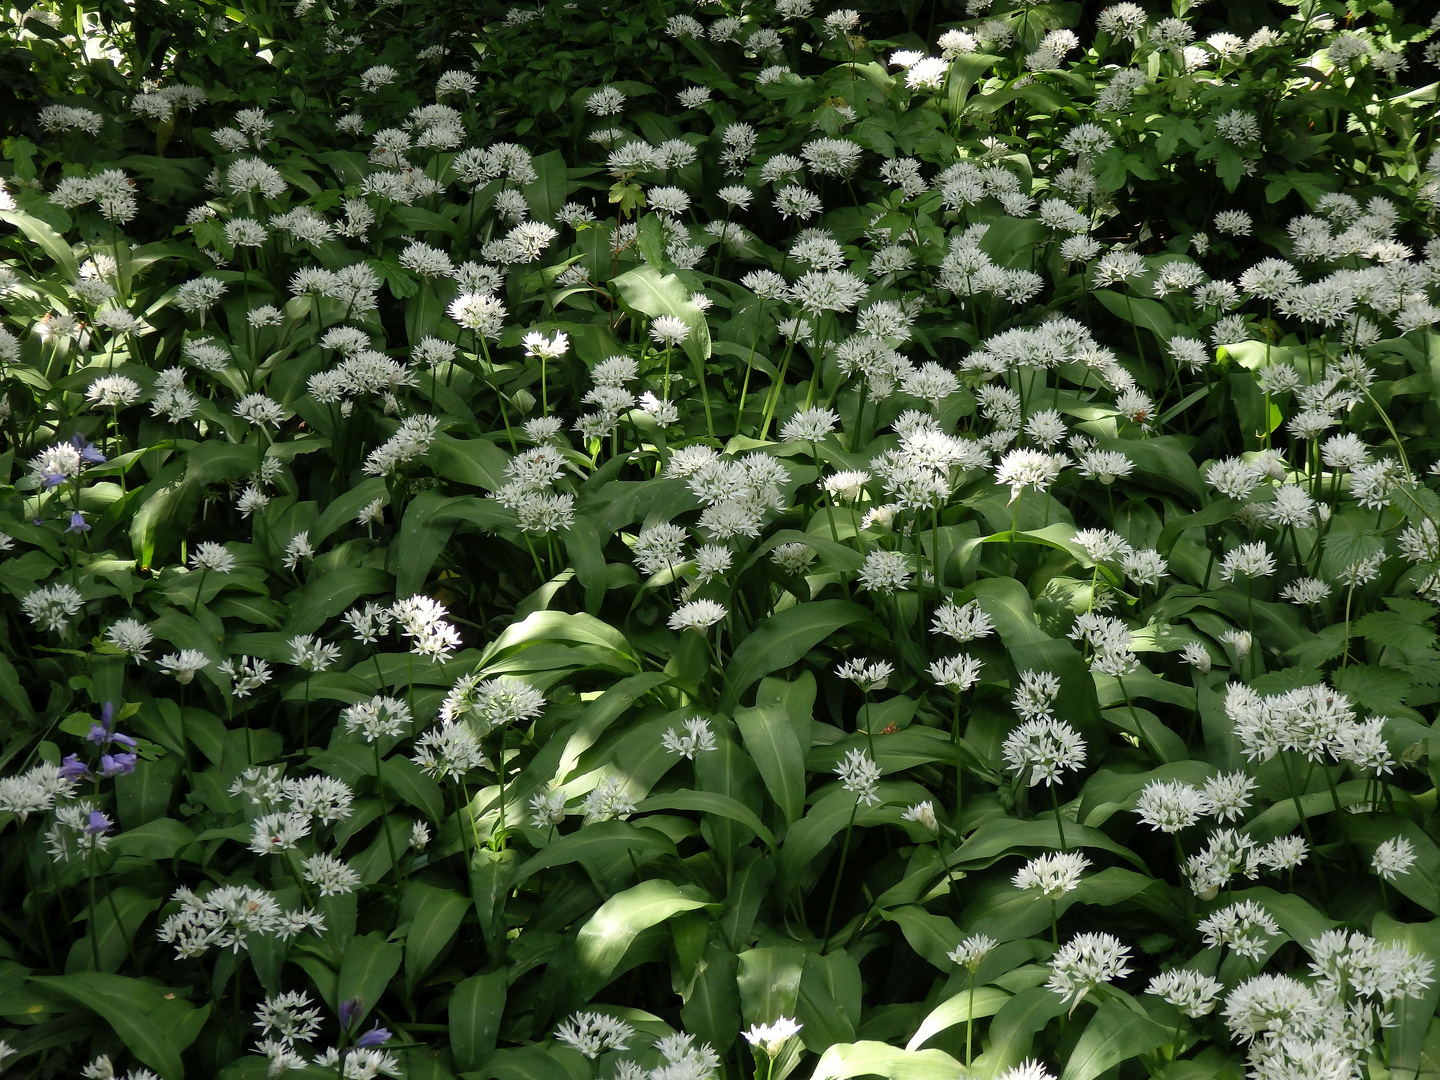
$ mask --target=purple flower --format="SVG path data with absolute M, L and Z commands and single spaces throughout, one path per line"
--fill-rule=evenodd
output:
M 71 514 L 70 524 L 66 531 L 72 533 L 81 533 L 90 531 L 91 527 L 85 520 L 83 513 L 79 511 L 76 511 Z
M 342 1002 L 339 1008 L 339 1015 L 342 1026 L 347 1029 L 355 1023 L 363 1010 L 364 1004 L 362 998 L 356 997 Z
M 93 444 L 87 441 L 78 433 L 72 435 L 72 444 L 79 450 L 82 461 L 93 464 L 104 463 L 107 459 Z
M 86 764 L 80 761 L 77 754 L 72 754 L 65 757 L 58 771 L 58 777 L 71 781 L 76 781 L 88 775 L 88 768 Z
M 126 775 L 134 771 L 138 755 L 134 753 L 121 753 L 117 754 L 101 754 L 101 777 L 110 777 L 118 775 Z
M 52 489 L 58 486 L 65 481 L 65 477 L 61 474 L 55 473 L 42 473 L 43 483 L 47 489 Z M 42 524 L 42 519 L 35 519 L 35 524 Z
M 84 831 L 88 834 L 102 834 L 109 831 L 113 828 L 113 822 L 103 812 L 96 810 L 92 810 L 89 815 L 89 823 Z
M 133 737 L 114 731 L 115 715 L 115 707 L 113 702 L 106 702 L 102 708 L 101 724 L 92 723 L 86 738 L 103 749 L 112 744 L 118 744 L 128 749 L 134 749 L 138 743 Z
M 382 1045 L 391 1038 L 391 1032 L 387 1029 L 379 1026 L 378 1020 L 375 1027 L 361 1035 L 356 1041 L 355 1046 L 359 1048 L 368 1048 Z

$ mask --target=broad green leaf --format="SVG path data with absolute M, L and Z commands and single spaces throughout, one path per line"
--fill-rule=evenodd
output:
M 999 818 L 988 820 L 975 830 L 946 861 L 951 867 L 978 868 L 990 865 L 1005 853 L 1018 848 L 1061 848 L 1054 818 L 1047 816 L 1028 821 L 1011 818 Z M 1128 861 L 1144 874 L 1151 869 L 1137 854 L 1114 841 L 1102 831 L 1066 821 L 1064 828 L 1068 847 L 1093 847 L 1110 852 Z
M 500 658 L 542 642 L 564 642 L 595 646 L 615 656 L 617 663 L 624 667 L 639 668 L 631 646 L 620 632 L 604 621 L 583 613 L 542 610 L 533 613 L 520 622 L 510 626 L 484 650 L 480 663 L 482 671 L 493 664 Z
M 590 824 L 577 832 L 555 839 L 521 865 L 514 878 L 516 887 L 541 869 L 576 862 L 618 862 L 628 866 L 631 855 L 643 859 L 660 854 L 674 854 L 675 845 L 654 829 L 643 829 L 623 820 Z
M 404 946 L 407 993 L 412 993 L 417 982 L 430 968 L 454 938 L 471 904 L 470 900 L 454 890 L 440 888 L 412 880 L 407 886 L 400 910 L 400 920 L 411 922 Z
M 6 221 L 15 226 L 55 263 L 69 281 L 78 281 L 78 262 L 71 247 L 50 224 L 20 209 L 0 209 L 0 220 Z
M 954 962 L 946 955 L 957 946 L 964 935 L 950 918 L 932 913 L 916 904 L 882 912 L 884 918 L 898 925 L 913 950 L 938 969 L 948 974 L 955 970 Z
M 801 1037 L 808 1049 L 821 1054 L 831 1045 L 854 1041 L 862 1007 L 862 983 L 858 962 L 842 949 L 828 953 L 808 953 L 799 988 L 795 1018 L 802 1024 Z
M 461 1073 L 479 1069 L 494 1050 L 508 991 L 508 972 L 502 969 L 491 973 L 472 976 L 459 983 L 451 995 L 448 1013 L 448 1027 L 451 1051 L 455 1059 L 455 1066 Z
M 722 942 L 712 938 L 695 969 L 692 980 L 682 993 L 684 1003 L 680 1014 L 684 1029 L 701 1041 L 716 1047 L 733 1045 L 739 1036 L 741 1029 L 740 1001 L 737 983 L 738 957 Z
M 550 1048 L 535 1046 L 526 1046 L 517 1048 L 507 1048 L 493 1055 L 474 1071 L 467 1074 L 467 1080 L 575 1080 Z
M 574 957 L 575 970 L 571 980 L 586 1000 L 609 983 L 621 959 L 638 934 L 682 911 L 690 911 L 710 905 L 713 901 L 695 886 L 679 886 L 662 879 L 652 879 L 640 883 L 611 897 L 586 921 L 577 938 Z
M 736 710 L 734 720 L 767 788 L 784 816 L 787 825 L 793 824 L 804 812 L 805 784 L 805 758 L 812 740 L 812 713 L 816 690 L 814 676 L 805 671 L 793 684 L 770 678 L 762 680 L 755 707 Z
M 428 451 L 428 459 L 437 474 L 449 480 L 493 492 L 505 483 L 505 468 L 511 458 L 488 437 L 463 440 L 441 433 L 436 436 Z
M 757 835 L 772 851 L 776 844 L 774 836 L 753 811 L 735 799 L 713 791 L 686 791 L 682 790 L 649 796 L 637 806 L 638 811 L 682 810 L 715 815 L 741 824 Z
M 652 265 L 644 264 L 623 273 L 611 280 L 626 307 L 653 318 L 664 315 L 676 317 L 685 322 L 691 331 L 682 346 L 693 364 L 702 366 L 711 354 L 711 343 L 707 320 L 690 298 L 690 289 L 675 275 L 661 275 Z
M 769 1024 L 783 1016 L 794 1018 L 807 952 L 797 944 L 750 949 L 740 953 L 737 979 L 744 1022 L 748 1024 Z
M 997 632 L 1005 644 L 1010 647 L 1048 640 L 1048 636 L 1038 626 L 1029 594 L 1021 583 L 1010 577 L 980 579 L 970 585 L 966 591 L 993 621 Z
M 1152 299 L 1134 296 L 1104 288 L 1096 288 L 1088 294 L 1098 299 L 1116 318 L 1151 331 L 1160 348 L 1164 348 L 1175 333 L 1174 321 L 1162 304 Z M 1158 350 L 1148 354 L 1147 359 L 1153 363 L 1158 362 Z
M 1065 1012 L 1066 1006 L 1060 995 L 1042 987 L 1032 987 L 1020 991 L 999 1009 L 989 1026 L 986 1050 L 975 1061 L 970 1075 L 981 1080 L 992 1080 L 1020 1063 L 1031 1051 L 1035 1035 L 1055 1018 Z
M 409 804 L 424 812 L 432 822 L 439 822 L 444 816 L 443 796 L 438 784 L 428 776 L 410 759 L 396 755 L 384 759 L 381 764 L 381 772 L 386 785 Z
M 335 1008 L 342 1002 L 358 998 L 361 1004 L 355 1022 L 360 1023 L 376 1005 L 400 967 L 403 948 L 397 943 L 387 942 L 384 932 L 374 931 L 353 938 L 347 946 L 338 972 Z
M 964 1073 L 962 1064 L 950 1055 L 935 1049 L 914 1051 L 897 1048 L 875 1040 L 833 1045 L 823 1053 L 809 1080 L 847 1080 L 852 1077 L 876 1075 L 896 1080 L 953 1080 Z
M 796 664 L 809 650 L 844 627 L 873 620 L 873 616 L 860 605 L 844 600 L 827 600 L 800 604 L 765 617 L 735 649 L 728 664 L 728 685 L 723 709 L 733 710 L 743 692 L 764 675 Z
M 1153 1050 L 1174 1038 L 1173 1030 L 1112 998 L 1102 1002 L 1090 1020 L 1066 1063 L 1060 1080 L 1092 1080 L 1115 1065 Z
M 74 972 L 61 976 L 32 976 L 30 980 L 71 999 L 94 1012 L 109 1024 L 131 1053 L 165 1080 L 180 1080 L 184 1072 L 180 1054 L 189 1044 L 176 1045 L 170 1035 L 182 1033 L 164 1028 L 152 1017 L 165 1002 L 161 992 L 154 986 L 129 977 L 99 972 Z
M 973 994 L 967 990 L 947 999 L 930 1012 L 906 1045 L 906 1050 L 917 1050 L 934 1035 L 974 1018 L 992 1016 L 1011 998 L 1011 994 L 995 986 L 980 986 L 975 988 Z

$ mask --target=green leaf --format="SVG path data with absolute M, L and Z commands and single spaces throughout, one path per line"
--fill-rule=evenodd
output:
M 996 631 L 1006 646 L 1011 647 L 1050 640 L 1048 636 L 1039 628 L 1029 593 L 1021 583 L 1009 576 L 977 580 L 966 591 L 995 624 Z
M 770 1024 L 782 1016 L 794 1017 L 807 953 L 801 946 L 785 945 L 751 949 L 739 954 L 737 980 L 744 1022 L 751 1024 Z
M 631 856 L 642 858 L 674 853 L 676 845 L 654 829 L 640 828 L 625 821 L 608 821 L 588 825 L 576 832 L 551 842 L 520 866 L 513 883 L 519 885 L 541 869 L 577 862 L 589 863 L 612 862 L 628 865 Z
M 180 1054 L 189 1044 L 176 1046 L 169 1034 L 182 1034 L 171 1029 L 169 1033 L 152 1016 L 165 1002 L 158 988 L 131 978 L 100 972 L 74 972 L 60 976 L 32 976 L 31 981 L 70 998 L 94 1012 L 109 1024 L 126 1048 L 164 1080 L 180 1080 L 184 1072 Z
M 784 816 L 787 826 L 799 819 L 804 811 L 805 789 L 805 758 L 812 741 L 813 711 L 816 689 L 814 675 L 804 671 L 794 683 L 769 678 L 762 680 L 755 707 L 737 710 L 734 720 L 769 792 Z
M 1092 1080 L 1120 1062 L 1147 1053 L 1173 1039 L 1173 1031 L 1141 1012 L 1126 1007 L 1112 998 L 1103 1001 L 1088 1024 L 1067 1061 L 1060 1080 Z
M 348 944 L 338 972 L 335 1008 L 342 1002 L 358 998 L 361 1003 L 355 1022 L 360 1024 L 378 1002 L 398 970 L 402 959 L 402 947 L 397 943 L 388 942 L 383 931 L 373 931 L 367 934 L 354 937 Z
M 479 663 L 482 673 L 502 658 L 542 642 L 563 642 L 595 646 L 614 656 L 617 667 L 638 671 L 639 663 L 629 643 L 621 633 L 606 622 L 587 614 L 548 610 L 533 612 L 521 622 L 511 625 L 484 650 Z
M 802 1025 L 801 1037 L 808 1049 L 821 1054 L 831 1045 L 853 1041 L 860 1020 L 862 992 L 861 974 L 857 960 L 841 949 L 827 954 L 812 953 L 808 955 L 800 985 L 796 1008 L 796 1018 Z
M 678 886 L 664 879 L 652 879 L 640 883 L 611 897 L 586 921 L 576 940 L 572 981 L 580 995 L 587 1001 L 597 992 L 608 984 L 627 949 L 641 931 L 664 921 L 677 913 L 709 906 L 712 900 L 695 886 Z
M 989 1025 L 987 1050 L 976 1059 L 970 1075 L 978 1080 L 992 1080 L 1017 1065 L 1030 1053 L 1035 1035 L 1051 1021 L 1065 1011 L 1065 1002 L 1059 995 L 1042 987 L 1032 987 L 1020 991 L 1000 1008 Z
M 794 665 L 812 648 L 844 627 L 874 619 L 868 611 L 855 603 L 843 600 L 827 600 L 799 604 L 766 617 L 734 650 L 728 666 L 728 687 L 722 711 L 732 711 L 745 690 L 764 675 Z
M 118 855 L 139 857 L 148 860 L 165 861 L 195 840 L 195 834 L 181 822 L 164 816 L 120 833 L 109 843 L 109 850 Z
M 394 756 L 382 760 L 381 771 L 386 785 L 409 804 L 424 812 L 432 822 L 440 822 L 444 816 L 443 796 L 437 783 L 423 773 L 413 761 L 406 757 Z
M 929 1013 L 906 1045 L 906 1050 L 917 1050 L 934 1035 L 971 1019 L 994 1015 L 1011 998 L 1011 994 L 995 986 L 981 986 L 975 988 L 973 995 L 967 990 L 948 999 L 937 1006 Z
M 713 791 L 687 791 L 682 790 L 649 796 L 636 807 L 641 811 L 672 810 L 684 810 L 715 815 L 740 824 L 751 830 L 772 850 L 776 847 L 775 837 L 752 810 L 733 798 Z
M 448 1026 L 451 1050 L 457 1070 L 464 1072 L 479 1069 L 494 1051 L 508 992 L 508 971 L 502 970 L 469 977 L 458 984 L 451 997 L 448 1012 Z
M 962 1064 L 952 1056 L 936 1049 L 914 1051 L 896 1048 L 875 1040 L 833 1045 L 823 1053 L 809 1080 L 847 1080 L 852 1077 L 876 1075 L 896 1080 L 953 1080 L 964 1073 Z
M 931 913 L 917 905 L 909 905 L 882 912 L 883 917 L 899 926 L 907 941 L 915 952 L 937 968 L 948 973 L 955 971 L 954 962 L 946 955 L 957 946 L 964 935 L 950 918 Z
M 652 266 L 644 264 L 615 277 L 612 281 L 625 307 L 652 317 L 667 315 L 682 319 L 690 327 L 690 333 L 682 346 L 692 362 L 698 366 L 704 364 L 711 354 L 711 341 L 706 318 L 690 299 L 691 290 L 674 275 L 662 275 Z
M 406 888 L 400 911 L 400 920 L 411 922 L 404 948 L 407 994 L 413 993 L 416 982 L 426 973 L 454 938 L 471 904 L 470 900 L 454 890 L 445 889 L 412 880 Z
M 0 210 L 0 220 L 7 221 L 18 228 L 53 261 L 69 281 L 78 281 L 78 263 L 71 247 L 53 227 L 44 221 L 20 209 Z
M 713 938 L 708 943 L 689 984 L 682 993 L 684 1003 L 680 1014 L 684 1029 L 701 1041 L 716 1047 L 734 1045 L 741 1029 L 741 1010 L 737 983 L 738 957 L 721 941 Z
M 429 449 L 427 457 L 436 473 L 448 480 L 493 492 L 505 483 L 504 471 L 511 458 L 490 439 L 478 438 L 463 440 L 441 433 L 436 436 Z

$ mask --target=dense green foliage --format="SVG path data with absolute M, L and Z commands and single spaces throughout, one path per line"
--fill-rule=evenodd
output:
M 1437 25 L 1372 0 L 1154 10 L 992 0 L 823 10 L 809 0 L 515 6 L 49 1 L 0 9 L 0 126 L 0 1058 L 16 1076 L 247 1077 L 281 1074 L 539 1080 L 1294 1078 L 1440 1077 L 1440 754 L 1431 754 L 1440 693 L 1440 397 Z

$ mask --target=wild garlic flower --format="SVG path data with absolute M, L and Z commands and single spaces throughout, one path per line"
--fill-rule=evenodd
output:
M 1218 980 L 1187 968 L 1178 968 L 1153 977 L 1144 992 L 1160 997 L 1192 1019 L 1207 1015 L 1213 1010 L 1224 987 Z
M 1183 781 L 1151 780 L 1144 787 L 1136 801 L 1136 812 L 1142 822 L 1154 829 L 1167 833 L 1175 833 L 1194 824 L 1202 817 L 1211 812 L 1212 804 L 1205 794 L 1190 784 Z
M 210 666 L 211 660 L 206 654 L 198 650 L 188 649 L 168 655 L 158 661 L 158 667 L 172 674 L 181 685 L 190 684 L 198 672 Z
M 582 807 L 584 815 L 583 825 L 619 818 L 623 819 L 636 811 L 636 800 L 629 792 L 626 780 L 614 775 L 608 776 L 585 797 Z
M 1051 975 L 1045 987 L 1057 993 L 1073 1008 L 1093 987 L 1115 981 L 1129 974 L 1130 949 L 1108 933 L 1083 933 L 1077 935 L 1059 949 L 1051 960 Z
M 868 553 L 861 568 L 856 575 L 861 586 L 867 590 L 888 596 L 906 588 L 913 575 L 913 558 L 903 552 L 878 549 Z
M 745 1039 L 751 1046 L 760 1050 L 772 1059 L 778 1055 L 788 1041 L 800 1032 L 802 1025 L 791 1018 L 782 1016 L 769 1024 L 755 1024 L 743 1033 Z
M 946 635 L 961 643 L 985 637 L 994 632 L 994 623 L 990 616 L 982 609 L 977 601 L 972 600 L 963 605 L 956 605 L 953 600 L 949 600 L 936 611 L 932 625 L 932 632 Z
M 1046 717 L 1027 721 L 1009 735 L 1002 746 L 1002 756 L 1009 770 L 1022 774 L 1028 773 L 1028 785 L 1033 787 L 1043 781 L 1049 786 L 1059 783 L 1064 771 L 1077 771 L 1083 767 L 1086 755 L 1085 742 L 1071 726 L 1061 721 Z
M 424 733 L 417 739 L 412 759 L 421 770 L 433 778 L 460 782 L 470 771 L 487 766 L 488 762 L 480 747 L 479 740 L 466 724 L 443 724 Z
M 968 690 L 977 683 L 983 663 L 969 654 L 962 654 L 958 656 L 939 660 L 932 663 L 927 671 L 938 684 L 958 693 Z
M 852 681 L 864 692 L 883 688 L 888 684 L 888 680 L 893 671 L 893 665 L 884 660 L 872 661 L 865 659 L 853 659 L 842 662 L 836 669 L 836 673 L 839 677 Z
M 1409 873 L 1417 858 L 1413 844 L 1403 836 L 1396 836 L 1377 845 L 1372 858 L 1372 870 L 1386 881 L 1394 881 L 1401 875 Z
M 266 996 L 264 1003 L 255 1010 L 255 1026 L 260 1029 L 263 1035 L 276 1036 L 287 1042 L 309 1042 L 319 1034 L 321 1009 L 314 1006 L 307 994 L 302 991 Z
M 315 886 L 322 897 L 348 894 L 357 890 L 362 884 L 362 878 L 342 860 L 325 853 L 318 853 L 302 860 L 301 866 L 304 879 Z
M 397 738 L 412 721 L 411 710 L 405 702 L 395 698 L 377 694 L 368 701 L 357 702 L 345 708 L 341 715 L 347 733 L 361 732 L 367 743 L 372 743 L 381 738 Z
M 323 824 L 330 824 L 351 817 L 354 793 L 345 782 L 337 778 L 323 775 L 314 775 L 308 777 L 285 780 L 280 792 L 288 802 L 291 813 L 311 818 Z
M 231 691 L 236 698 L 248 697 L 252 692 L 270 681 L 272 677 L 271 670 L 267 662 L 259 658 L 244 656 L 235 656 L 219 665 L 219 669 L 232 680 Z
M 1229 947 L 1237 954 L 1258 962 L 1263 958 L 1269 940 L 1279 934 L 1279 927 L 1271 915 L 1256 901 L 1247 900 L 1231 904 L 1215 912 L 1199 923 L 1197 927 L 1209 947 Z
M 1259 541 L 1240 545 L 1228 552 L 1221 561 L 1220 576 L 1225 582 L 1231 582 L 1237 574 L 1251 579 L 1273 575 L 1276 569 L 1276 560 L 1264 543 Z
M 834 770 L 841 778 L 844 789 L 855 794 L 858 802 L 874 806 L 882 801 L 878 795 L 877 788 L 881 773 L 879 768 L 863 749 L 853 749 L 848 751 L 845 758 Z
M 1250 804 L 1252 794 L 1258 786 L 1258 782 L 1251 776 L 1241 770 L 1207 778 L 1203 785 L 1203 794 L 1210 804 L 1208 812 L 1222 822 L 1240 819 Z
M 958 946 L 946 955 L 955 963 L 969 970 L 973 974 L 986 957 L 999 944 L 996 940 L 983 933 L 971 935 L 962 940 Z
M 674 728 L 668 729 L 662 736 L 662 745 L 667 751 L 693 761 L 697 753 L 717 750 L 717 745 L 713 734 L 710 729 L 708 720 L 697 717 L 684 721 L 685 735 L 678 735 Z
M 560 824 L 565 819 L 567 798 L 563 788 L 551 786 L 533 793 L 529 801 L 531 812 L 531 825 L 535 828 L 547 828 Z
M 1051 719 L 1053 712 L 1053 707 L 1060 690 L 1060 678 L 1049 672 L 1026 670 L 1021 673 L 1021 681 L 1012 698 L 1012 704 L 1018 714 L 1028 721 Z
M 1012 884 L 1019 889 L 1037 889 L 1048 899 L 1055 900 L 1078 887 L 1082 872 L 1091 865 L 1087 857 L 1075 852 L 1054 852 L 1040 855 L 1027 862 L 1012 878 Z
M 446 607 L 425 594 L 417 594 L 396 602 L 392 609 L 394 620 L 401 633 L 411 640 L 413 652 L 430 659 L 433 664 L 446 662 L 461 643 L 458 631 L 446 618 Z
M 252 821 L 252 833 L 249 850 L 257 854 L 277 853 L 295 849 L 301 840 L 310 833 L 310 819 L 305 815 L 291 811 L 281 811 L 263 815 Z
M 679 631 L 692 630 L 703 633 L 726 616 L 727 610 L 722 604 L 706 599 L 700 599 L 683 604 L 671 615 L 667 623 L 670 629 Z
M 190 566 L 197 570 L 207 570 L 211 573 L 230 573 L 236 567 L 236 558 L 225 549 L 225 544 L 218 544 L 211 540 L 203 540 L 190 555 Z
M 1247 1043 L 1263 1035 L 1311 1039 L 1319 1034 L 1319 1027 L 1327 1011 L 1326 1006 L 1314 989 L 1288 976 L 1263 973 L 1245 980 L 1227 995 L 1224 1013 L 1225 1023 L 1234 1038 Z
M 118 619 L 105 633 L 105 641 L 129 655 L 132 660 L 148 660 L 148 649 L 156 637 L 149 627 L 138 619 Z

